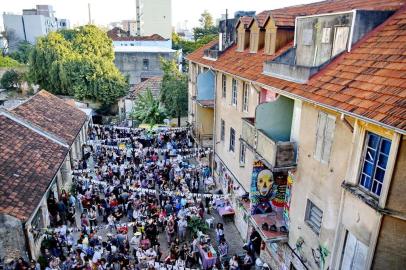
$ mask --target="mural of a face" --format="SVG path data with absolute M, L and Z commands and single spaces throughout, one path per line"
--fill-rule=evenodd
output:
M 257 189 L 261 196 L 267 196 L 271 188 L 274 181 L 273 180 L 273 176 L 271 171 L 266 169 L 261 171 L 260 171 L 257 177 Z

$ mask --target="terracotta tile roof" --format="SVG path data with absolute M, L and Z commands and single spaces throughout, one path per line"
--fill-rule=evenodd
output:
M 372 122 L 379 122 L 402 133 L 406 133 L 406 54 L 406 13 L 403 9 L 390 18 L 382 25 L 374 30 L 358 42 L 356 47 L 349 53 L 345 53 L 328 65 L 305 85 L 299 84 L 268 76 L 262 74 L 263 62 L 274 58 L 288 48 L 290 44 L 272 56 L 264 55 L 261 51 L 253 55 L 247 51 L 237 53 L 235 44 L 221 55 L 217 61 L 203 59 L 204 50 L 214 45 L 216 40 L 186 57 L 190 60 L 258 83 L 278 89 L 287 95 L 292 95 L 354 116 L 367 118 Z M 379 5 L 383 7 L 398 7 L 399 1 L 388 0 Z M 329 1 L 332 3 L 349 1 Z M 356 3 L 362 1 L 351 1 Z M 382 5 L 387 2 L 387 6 Z
M 158 34 L 154 34 L 150 36 L 132 36 L 128 33 L 130 32 L 125 31 L 118 27 L 114 27 L 114 28 L 108 31 L 107 32 L 107 36 L 114 41 L 164 41 L 168 40 L 159 35 Z
M 87 118 L 86 114 L 77 108 L 68 104 L 61 99 L 51 94 L 44 90 L 42 90 L 25 102 L 13 109 L 12 112 L 29 121 L 46 131 L 52 133 L 65 140 L 68 144 L 72 144 Z
M 295 19 L 296 16 L 302 16 L 326 13 L 330 13 L 344 11 L 348 11 L 353 9 L 372 10 L 398 10 L 406 1 L 404 0 L 386 0 L 388 1 L 380 0 L 327 0 L 329 1 L 324 1 L 301 5 L 287 7 L 279 9 L 264 11 L 260 13 L 256 16 L 259 23 L 260 27 L 264 27 L 269 15 L 274 19 L 277 26 L 284 27 L 294 27 Z
M 5 116 L 0 114 L 0 209 L 0 213 L 4 213 L 25 221 L 30 217 L 44 195 L 46 190 L 67 154 L 68 149 L 41 135 L 32 129 L 28 128 Z
M 137 84 L 131 89 L 125 99 L 129 99 L 133 100 L 137 98 L 138 94 L 140 94 L 144 93 L 149 89 L 150 89 L 154 97 L 159 97 L 162 80 L 162 77 L 156 76 L 148 79 L 142 82 Z

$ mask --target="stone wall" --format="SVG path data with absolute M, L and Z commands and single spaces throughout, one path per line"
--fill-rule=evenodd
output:
M 23 229 L 21 221 L 16 218 L 8 215 L 1 214 L 0 217 L 0 257 L 6 261 L 9 259 L 14 259 L 20 257 L 27 259 L 26 246 L 25 238 Z

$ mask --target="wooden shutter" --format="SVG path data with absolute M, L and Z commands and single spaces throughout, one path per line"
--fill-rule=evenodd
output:
M 368 246 L 357 240 L 355 236 L 349 232 L 347 232 L 347 235 L 344 249 L 343 250 L 343 255 L 341 265 L 341 270 L 362 270 L 366 269 L 366 262 L 368 250 Z
M 317 129 L 316 136 L 316 140 L 315 155 L 314 155 L 316 159 L 320 161 L 321 159 L 323 148 L 324 132 L 326 124 L 327 118 L 327 114 L 322 112 L 319 112 L 318 116 Z
M 324 134 L 323 150 L 321 158 L 322 161 L 328 163 L 329 161 L 331 149 L 333 141 L 335 126 L 335 117 L 328 115 L 326 119 L 326 124 Z
M 332 57 L 333 57 L 342 52 L 346 50 L 347 46 L 348 39 L 350 30 L 349 27 L 336 27 L 335 30 L 334 40 L 332 52 Z

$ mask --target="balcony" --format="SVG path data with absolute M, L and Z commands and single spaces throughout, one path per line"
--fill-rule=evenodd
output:
M 271 138 L 267 135 L 261 129 L 257 129 L 253 123 L 253 118 L 243 118 L 242 124 L 242 128 L 241 139 L 252 149 L 256 152 L 256 153 L 266 165 L 270 167 L 271 170 L 275 172 L 288 170 L 296 167 L 296 156 L 295 152 L 296 146 L 294 142 L 286 141 L 276 141 Z

